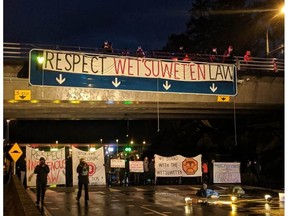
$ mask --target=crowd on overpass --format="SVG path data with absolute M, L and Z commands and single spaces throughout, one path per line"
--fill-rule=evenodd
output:
M 235 55 L 233 46 L 229 45 L 223 54 L 218 53 L 217 47 L 213 47 L 209 53 L 210 54 L 193 54 L 186 52 L 183 46 L 180 46 L 178 50 L 175 52 L 168 53 L 160 52 L 153 51 L 150 55 L 146 55 L 142 47 L 139 45 L 136 50 L 132 52 L 126 49 L 125 49 L 120 52 L 116 50 L 115 54 L 126 56 L 134 56 L 142 58 L 148 57 L 163 58 L 168 58 L 175 61 L 198 61 L 218 63 L 229 63 L 238 65 L 243 64 L 242 70 L 254 69 L 253 66 L 257 65 L 257 58 L 255 58 L 256 62 L 255 63 L 253 58 L 251 50 L 247 50 L 242 56 Z M 111 42 L 107 40 L 103 43 L 101 52 L 109 54 L 113 54 L 114 50 Z M 279 62 L 276 58 L 272 58 L 271 64 L 273 68 L 271 71 L 278 72 L 278 66 Z M 240 66 L 237 67 L 240 69 Z
M 284 53 L 279 56 L 281 58 L 272 58 L 268 56 L 264 58 L 253 56 L 252 50 L 248 50 L 240 56 L 234 52 L 233 46 L 229 45 L 223 53 L 218 51 L 217 47 L 213 47 L 205 53 L 191 53 L 181 46 L 176 50 L 171 52 L 154 50 L 152 51 L 145 51 L 142 46 L 138 46 L 135 50 L 121 49 L 115 49 L 112 44 L 108 40 L 103 43 L 102 48 L 81 47 L 59 46 L 47 45 L 8 43 L 4 43 L 4 50 L 3 55 L 4 59 L 4 63 L 8 60 L 23 61 L 28 63 L 29 54 L 30 50 L 35 48 L 40 49 L 59 50 L 75 52 L 80 52 L 102 54 L 124 56 L 154 58 L 166 60 L 167 59 L 172 60 L 185 61 L 209 62 L 214 63 L 218 62 L 225 63 L 231 61 L 236 65 L 238 71 L 257 72 L 284 72 Z M 28 64 L 19 73 L 17 77 L 20 78 L 28 78 Z M 16 51 L 14 50 L 20 50 L 20 52 Z M 283 73 L 276 73 L 280 75 Z

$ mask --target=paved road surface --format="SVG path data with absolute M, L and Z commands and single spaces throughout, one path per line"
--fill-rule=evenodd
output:
M 90 199 L 88 205 L 85 206 L 83 197 L 78 204 L 75 199 L 77 187 L 66 187 L 48 188 L 46 195 L 45 204 L 39 208 L 43 215 L 54 216 L 62 216 L 66 215 L 73 216 L 88 215 L 118 216 L 131 215 L 135 216 L 148 215 L 159 215 L 166 216 L 175 215 L 179 216 L 183 215 L 187 215 L 208 216 L 206 215 L 221 216 L 230 215 L 251 216 L 284 215 L 284 203 L 279 201 L 278 193 L 257 188 L 251 187 L 243 187 L 246 193 L 243 197 L 238 200 L 236 204 L 230 204 L 230 197 L 227 192 L 229 186 L 225 185 L 215 185 L 211 186 L 220 194 L 220 199 L 203 199 L 208 204 L 198 204 L 195 202 L 198 198 L 195 194 L 201 185 L 168 185 L 166 186 L 127 186 L 129 187 L 117 186 L 108 187 L 92 186 L 89 187 L 89 193 Z M 269 192 L 273 197 L 272 202 L 266 202 L 263 195 Z M 26 190 L 35 202 L 35 189 L 31 188 Z M 185 204 L 185 197 L 189 197 L 193 200 L 192 204 Z

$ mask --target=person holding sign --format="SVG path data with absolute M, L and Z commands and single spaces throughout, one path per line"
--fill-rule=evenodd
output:
M 36 181 L 37 199 L 36 204 L 39 205 L 40 199 L 41 196 L 41 202 L 42 206 L 44 203 L 44 199 L 46 190 L 47 182 L 47 176 L 50 171 L 49 167 L 45 162 L 45 158 L 43 157 L 41 157 L 39 161 L 39 164 L 35 167 L 34 172 L 34 174 L 37 174 Z M 29 180 L 30 182 L 33 175 L 33 174 L 29 177 Z
M 77 165 L 78 181 L 78 193 L 76 199 L 78 203 L 79 201 L 81 196 L 82 190 L 83 185 L 84 185 L 85 195 L 85 202 L 86 206 L 88 204 L 89 196 L 88 192 L 89 176 L 89 165 L 85 162 L 84 158 L 80 158 L 80 162 L 78 166 Z

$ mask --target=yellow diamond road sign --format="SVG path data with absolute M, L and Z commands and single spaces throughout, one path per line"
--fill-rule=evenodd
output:
M 17 143 L 15 143 L 9 151 L 10 156 L 11 156 L 15 163 L 17 160 L 18 160 L 23 153 L 21 149 Z

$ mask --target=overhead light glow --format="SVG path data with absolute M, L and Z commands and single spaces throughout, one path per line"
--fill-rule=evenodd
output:
M 43 64 L 44 60 L 45 60 L 43 56 L 39 56 L 37 57 L 37 61 L 39 64 Z
M 91 152 L 95 152 L 96 150 L 96 148 L 94 147 L 90 147 L 89 151 Z
M 134 103 L 131 101 L 124 101 L 123 104 L 126 105 L 130 105 Z
M 18 101 L 16 100 L 8 100 L 9 103 L 18 103 Z
M 106 104 L 110 105 L 114 104 L 114 101 L 112 100 L 108 100 L 107 99 Z
M 53 103 L 57 104 L 61 103 L 61 100 L 54 100 Z
M 112 147 L 108 147 L 108 152 L 113 152 L 114 150 L 114 148 Z
M 35 103 L 33 104 L 38 103 L 39 103 L 39 100 L 31 100 L 30 103 Z
M 53 148 L 53 147 L 49 150 L 52 151 L 58 151 L 58 148 Z

